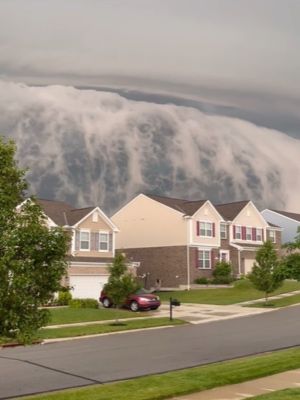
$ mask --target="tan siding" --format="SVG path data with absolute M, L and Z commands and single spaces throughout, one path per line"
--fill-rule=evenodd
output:
M 187 241 L 187 221 L 183 218 L 183 214 L 178 212 L 151 199 L 143 195 L 139 195 L 133 201 L 129 203 L 120 211 L 115 214 L 111 219 L 117 225 L 120 230 L 116 238 L 116 248 L 134 248 L 164 246 L 174 246 L 185 245 Z
M 108 270 L 106 266 L 98 266 L 100 267 L 95 266 L 91 267 L 92 266 L 87 266 L 81 265 L 83 266 L 70 266 L 68 269 L 68 274 L 69 276 L 74 275 L 108 275 Z
M 200 209 L 193 217 L 192 222 L 192 244 L 198 244 L 210 246 L 219 246 L 220 242 L 220 225 L 221 219 L 214 207 L 210 204 L 206 202 Z M 210 222 L 215 224 L 215 237 L 207 237 L 197 236 L 197 221 Z
M 83 230 L 88 230 L 91 232 L 97 232 L 101 231 L 109 233 L 113 233 L 113 232 L 110 226 L 103 219 L 99 213 L 98 214 L 98 220 L 97 222 L 93 222 L 93 216 L 91 215 L 80 223 L 77 228 L 78 230 L 82 229 Z M 88 251 L 76 250 L 76 255 L 78 256 L 91 257 L 105 257 L 110 258 L 114 256 L 113 252 L 109 252 L 95 251 L 90 250 Z

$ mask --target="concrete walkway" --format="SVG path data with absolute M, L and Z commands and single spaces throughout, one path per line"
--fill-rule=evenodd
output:
M 225 386 L 196 393 L 172 398 L 174 400 L 239 400 L 284 389 L 291 388 L 300 388 L 300 369 L 296 369 L 278 374 L 238 384 Z
M 267 299 L 271 300 L 275 300 L 278 299 L 292 296 L 300 294 L 300 290 L 296 290 L 296 291 L 289 292 L 280 294 L 281 295 L 272 296 Z M 242 302 L 241 303 L 237 303 L 237 305 L 246 306 L 252 304 L 264 302 L 266 300 L 264 298 L 260 299 L 254 300 Z

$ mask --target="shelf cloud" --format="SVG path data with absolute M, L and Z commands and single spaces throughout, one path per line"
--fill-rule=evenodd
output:
M 112 212 L 141 191 L 193 199 L 210 199 L 215 202 L 225 202 L 250 198 L 261 207 L 279 207 L 299 212 L 300 180 L 300 167 L 299 163 L 300 141 L 278 131 L 260 127 L 240 119 L 206 114 L 194 108 L 129 100 L 116 93 L 91 90 L 82 90 L 69 86 L 55 86 L 34 87 L 14 82 L 0 81 L 0 132 L 7 137 L 13 138 L 18 146 L 18 158 L 22 166 L 29 168 L 28 177 L 32 192 L 43 198 L 66 200 L 77 206 L 100 205 L 107 212 Z

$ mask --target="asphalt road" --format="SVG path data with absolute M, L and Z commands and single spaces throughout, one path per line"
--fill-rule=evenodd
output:
M 0 399 L 64 388 L 75 387 L 117 380 L 189 367 L 267 351 L 296 345 L 300 345 L 300 306 L 297 306 L 259 315 L 203 324 L 121 334 L 42 345 L 4 349 L 0 351 Z

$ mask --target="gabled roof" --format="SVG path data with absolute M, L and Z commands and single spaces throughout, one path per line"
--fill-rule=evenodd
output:
M 300 214 L 290 212 L 282 211 L 272 209 L 269 211 L 272 211 L 278 214 L 280 214 L 284 216 L 294 220 L 300 222 Z
M 152 199 L 178 211 L 183 213 L 183 214 L 191 216 L 194 215 L 197 210 L 206 203 L 207 200 L 199 200 L 193 201 L 181 199 L 173 198 L 162 196 L 147 194 L 144 195 Z
M 67 225 L 72 226 L 81 220 L 86 216 L 93 210 L 97 207 L 90 207 L 77 209 L 67 203 L 61 201 L 53 200 L 40 199 L 36 199 L 37 203 L 40 205 L 46 216 L 48 216 L 56 225 L 63 226 Z
M 36 199 L 37 202 L 40 206 L 46 215 L 47 216 L 56 224 L 60 226 L 68 225 L 67 216 L 66 218 L 67 213 L 71 211 L 74 207 L 69 204 L 61 201 L 52 200 L 40 199 Z
M 224 219 L 225 220 L 229 221 L 233 221 L 236 217 L 242 210 L 250 201 L 251 200 L 242 200 L 244 201 L 240 201 L 223 204 L 214 205 L 215 207 Z

